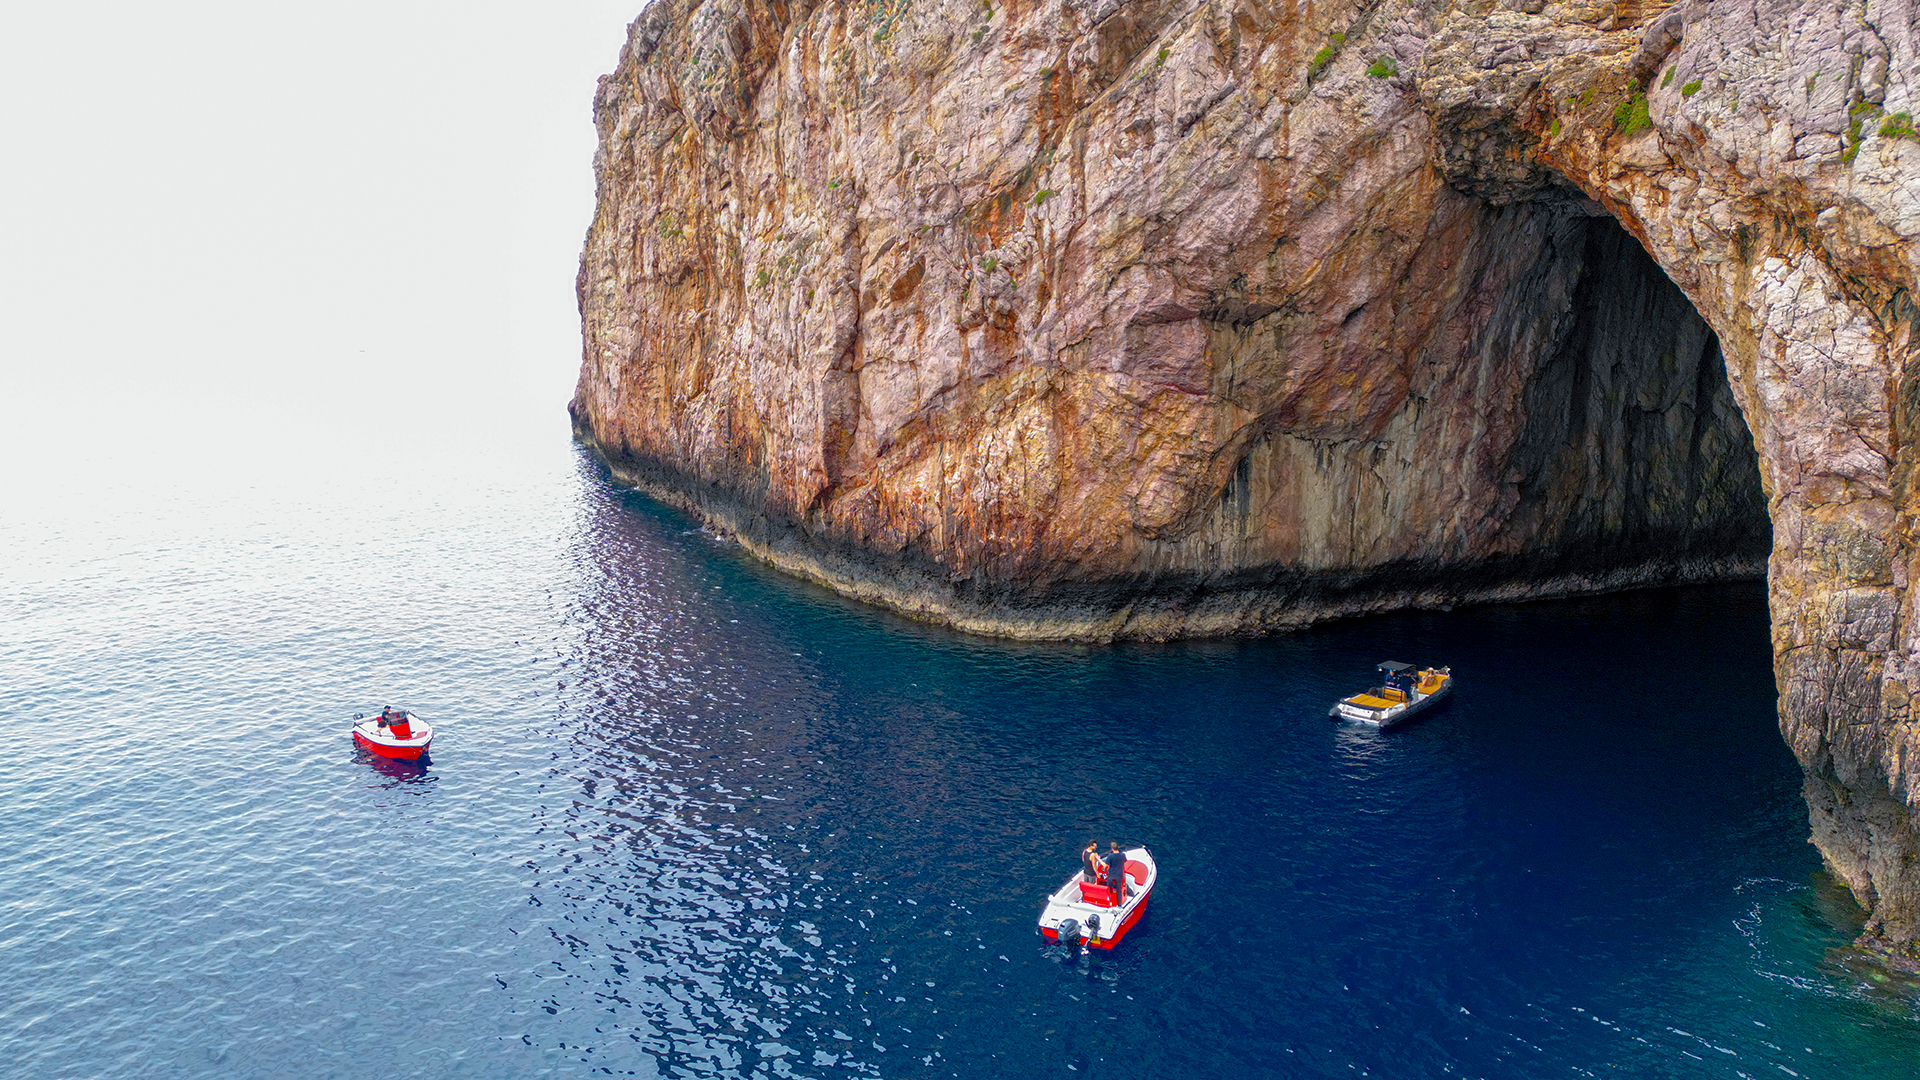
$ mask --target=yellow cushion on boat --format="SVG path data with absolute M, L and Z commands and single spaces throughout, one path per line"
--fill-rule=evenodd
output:
M 1388 709 L 1399 703 L 1364 693 L 1345 699 L 1345 703 L 1371 709 Z

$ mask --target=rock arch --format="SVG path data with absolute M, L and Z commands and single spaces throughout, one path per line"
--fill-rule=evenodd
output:
M 599 205 L 579 277 L 585 346 L 574 424 L 625 476 L 702 512 L 768 559 L 856 596 L 973 630 L 1025 636 L 1107 638 L 1266 629 L 1339 613 L 1753 573 L 1768 564 L 1783 731 L 1806 769 L 1815 842 L 1872 912 L 1875 940 L 1910 943 L 1920 931 L 1920 868 L 1915 867 L 1909 524 L 1912 296 L 1920 256 L 1920 138 L 1913 137 L 1914 0 L 1686 3 L 1470 0 L 1296 6 L 1255 0 L 1047 0 L 992 6 L 936 0 L 657 0 L 597 94 Z
M 1911 538 L 1913 289 L 1920 256 L 1920 147 L 1902 132 L 1915 88 L 1915 8 L 1904 4 L 1722 2 L 1677 4 L 1650 15 L 1621 67 L 1569 62 L 1570 41 L 1539 37 L 1539 23 L 1509 23 L 1476 30 L 1457 20 L 1440 30 L 1420 59 L 1430 77 L 1419 88 L 1436 121 L 1445 172 L 1464 188 L 1512 198 L 1564 181 L 1602 205 L 1635 234 L 1721 336 L 1732 386 L 1758 447 L 1773 533 L 1769 586 L 1782 731 L 1806 772 L 1813 841 L 1871 914 L 1867 937 L 1908 957 L 1920 928 L 1920 865 L 1916 865 L 1913 699 L 1915 633 L 1907 582 L 1914 555 Z

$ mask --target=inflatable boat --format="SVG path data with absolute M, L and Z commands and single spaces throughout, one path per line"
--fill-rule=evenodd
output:
M 1136 924 L 1145 910 L 1157 878 L 1157 868 L 1148 848 L 1136 847 L 1125 851 L 1126 894 L 1118 903 L 1105 883 L 1088 883 L 1078 872 L 1049 897 L 1039 920 L 1040 932 L 1046 939 L 1072 945 L 1082 942 L 1091 947 L 1112 950 Z

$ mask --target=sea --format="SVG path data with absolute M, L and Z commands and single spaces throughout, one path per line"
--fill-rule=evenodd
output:
M 92 479 L 8 495 L 0 535 L 0 1077 L 342 1077 L 1715 1077 L 1892 1080 L 1920 1069 L 1920 991 L 1849 948 L 1863 917 L 1810 848 L 1798 768 L 1777 732 L 1763 585 L 1754 583 L 1352 619 L 1271 637 L 1150 644 L 1032 644 L 968 637 L 864 607 L 768 569 L 696 521 L 616 484 L 567 434 L 558 407 L 540 436 L 506 446 L 360 437 L 297 468 L 285 446 L 235 450 L 277 465 L 215 476 L 141 469 L 138 447 Z M 1071 952 L 1036 935 L 1038 912 L 1089 839 L 1150 847 L 1161 870 L 1147 919 L 1112 953 Z M 1403 729 L 1381 732 L 1326 716 L 1385 659 L 1453 667 L 1454 700 Z M 436 726 L 430 764 L 392 764 L 355 751 L 352 719 L 389 705 L 411 708 Z

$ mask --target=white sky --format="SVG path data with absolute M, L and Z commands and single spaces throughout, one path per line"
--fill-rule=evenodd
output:
M 192 470 L 220 460 L 309 456 L 387 423 L 410 423 L 447 440 L 566 434 L 565 409 L 580 355 L 573 278 L 593 199 L 591 98 L 597 76 L 610 70 L 642 0 L 266 3 L 67 3 L 0 4 L 0 496 L 9 485 L 95 471 Z

